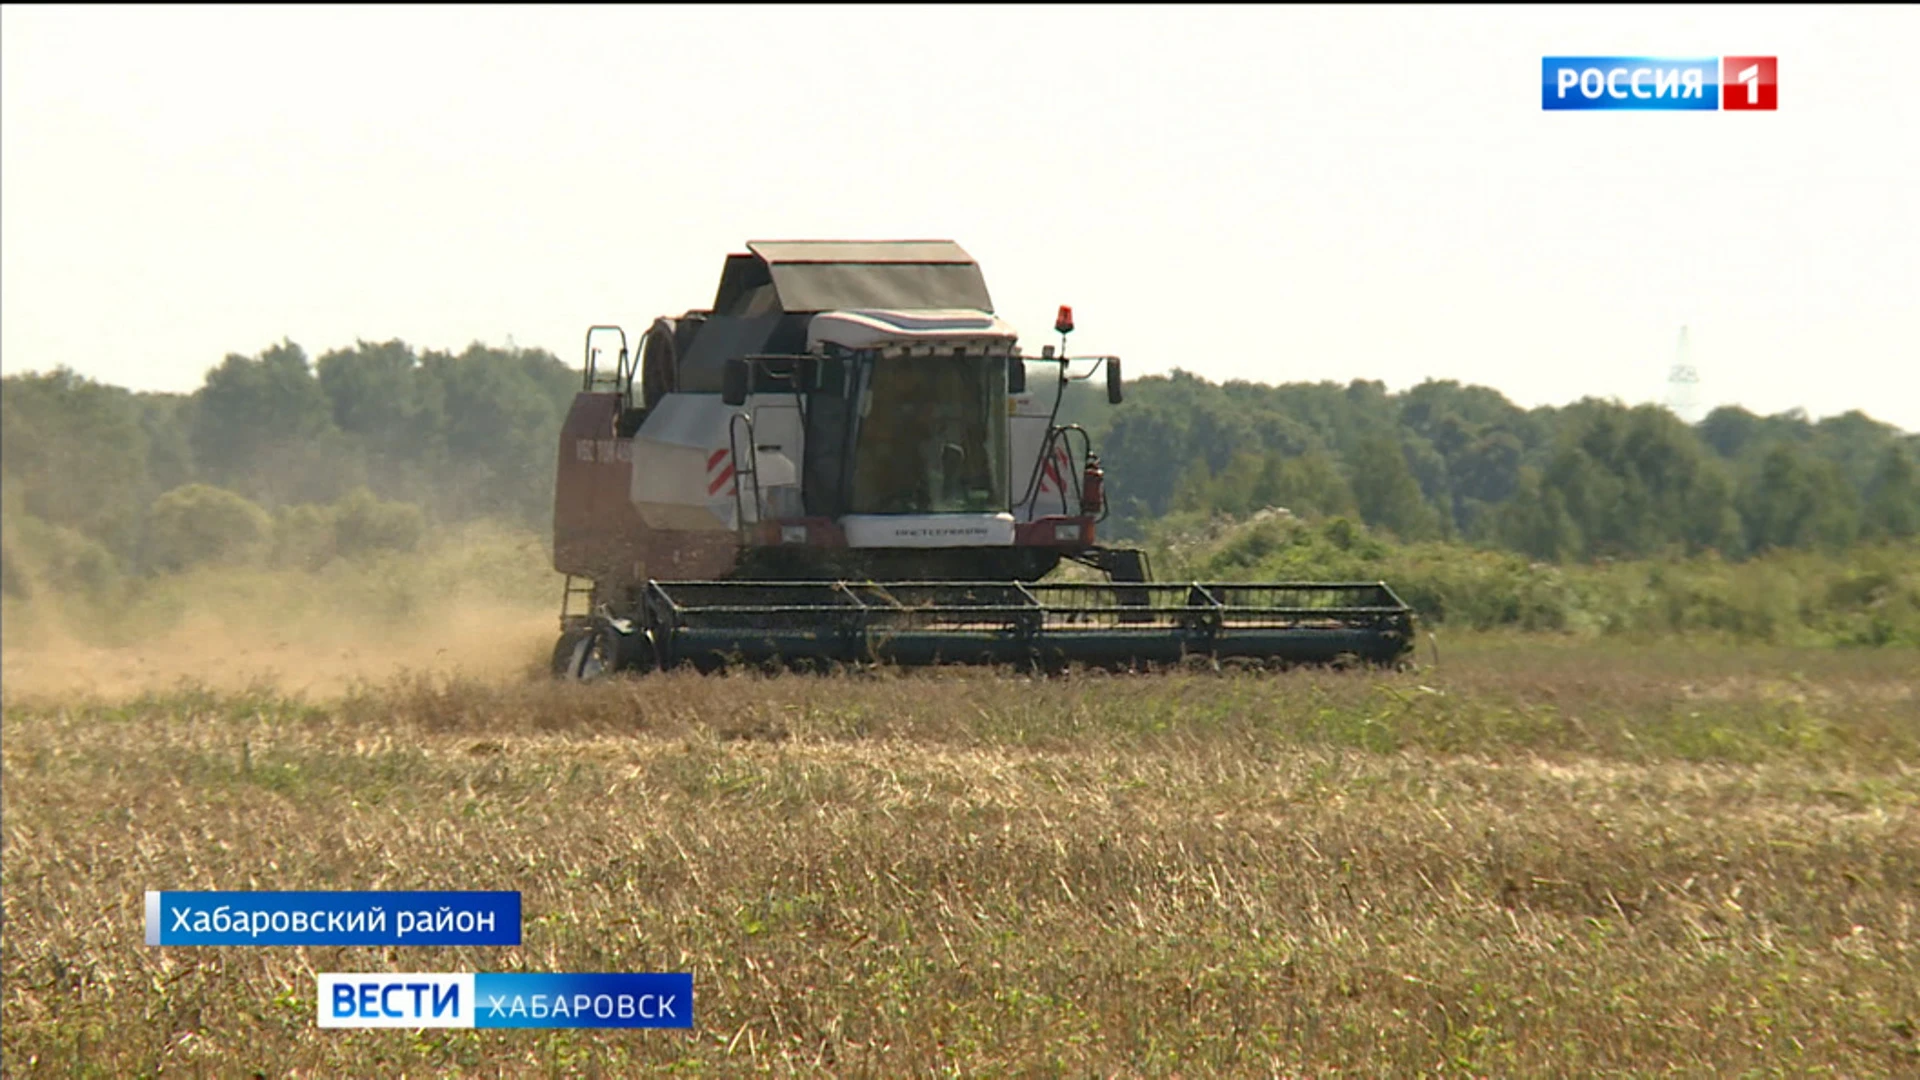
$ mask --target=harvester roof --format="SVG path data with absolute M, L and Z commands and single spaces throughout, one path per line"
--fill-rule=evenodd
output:
M 960 246 L 949 240 L 896 240 L 892 241 L 757 241 L 748 243 L 749 254 L 729 255 L 713 308 L 715 315 L 788 314 L 860 309 L 969 309 L 992 312 L 991 300 L 978 265 Z
M 820 240 L 799 240 L 795 241 L 751 241 L 746 245 L 750 251 L 771 265 L 838 263 L 873 264 L 914 263 L 947 264 L 973 264 L 974 260 L 954 242 L 949 240 L 832 241 Z

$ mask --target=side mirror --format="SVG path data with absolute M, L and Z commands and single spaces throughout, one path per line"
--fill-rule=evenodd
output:
M 1008 356 L 1008 373 L 1007 382 L 1009 394 L 1022 394 L 1026 392 L 1026 372 L 1024 359 L 1017 354 Z
M 1107 383 L 1107 395 L 1110 404 L 1119 404 L 1123 401 L 1121 362 L 1118 357 L 1110 357 L 1106 359 Z
M 750 371 L 748 362 L 742 358 L 732 358 L 726 361 L 723 371 L 722 390 L 722 399 L 726 405 L 736 407 L 744 405 L 748 396 Z

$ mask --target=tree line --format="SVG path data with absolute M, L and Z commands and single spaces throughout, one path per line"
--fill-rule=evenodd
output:
M 44 574 L 71 584 L 97 584 L 118 574 L 151 575 L 215 559 L 260 560 L 305 568 L 372 550 L 412 548 L 433 524 L 485 518 L 532 526 L 549 520 L 558 429 L 581 374 L 544 350 L 472 345 L 463 352 L 419 351 L 398 340 L 329 351 L 314 359 L 289 340 L 249 356 L 228 355 L 191 394 L 135 392 L 94 381 L 64 368 L 0 379 L 0 473 L 4 474 L 9 589 L 25 588 L 21 554 Z
M 1247 516 L 1272 505 L 1309 519 L 1347 517 L 1406 540 L 1456 540 L 1554 561 L 1714 551 L 1736 559 L 1774 549 L 1829 549 L 1920 534 L 1920 439 L 1855 412 L 1814 422 L 1798 412 L 1766 417 L 1728 406 L 1689 426 L 1661 408 L 1586 399 L 1566 407 L 1520 408 L 1492 389 L 1436 380 L 1393 394 L 1380 383 L 1217 383 L 1182 372 L 1133 380 L 1120 407 L 1076 383 L 1061 417 L 1087 426 L 1108 470 L 1113 509 L 1108 536 L 1137 537 L 1168 516 Z M 8 581 L 20 584 L 14 548 L 37 549 L 40 562 L 75 578 L 163 573 L 220 555 L 313 566 L 362 551 L 409 547 L 437 524 L 486 518 L 544 531 L 550 519 L 558 429 L 581 373 L 544 350 L 472 345 L 463 352 L 420 351 L 398 340 L 331 350 L 314 359 L 289 340 L 250 356 L 228 355 L 191 394 L 132 392 L 61 369 L 0 379 L 0 463 L 6 497 Z
M 1721 407 L 1691 426 L 1662 407 L 1588 399 L 1563 407 L 1519 408 L 1493 389 L 1434 380 L 1395 394 L 1377 382 L 1264 385 L 1240 381 L 1219 384 L 1178 372 L 1134 381 L 1117 408 L 1076 387 L 1062 411 L 1089 428 L 1107 469 L 1115 503 L 1111 532 L 1140 536 L 1148 524 L 1173 514 L 1246 516 L 1272 505 L 1305 517 L 1351 517 L 1405 540 L 1454 540 L 1507 549 L 1549 562 L 1712 552 L 1735 559 L 1778 549 L 1843 549 L 1859 541 L 1904 540 L 1920 534 L 1920 438 L 1855 411 L 1814 422 L 1798 411 L 1763 418 L 1739 407 Z

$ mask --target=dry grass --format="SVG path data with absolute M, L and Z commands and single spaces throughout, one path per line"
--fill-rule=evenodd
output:
M 976 672 L 813 678 L 663 676 L 593 688 L 417 676 L 303 701 L 272 691 L 171 691 L 84 702 L 10 694 L 4 725 L 4 1053 L 14 1075 L 629 1075 L 640 1068 L 847 1075 L 1911 1075 L 1920 1071 L 1920 709 L 1912 652 L 1579 650 L 1518 638 L 1447 646 L 1440 668 L 1409 674 L 1178 675 L 1034 681 Z M 679 1032 L 343 1032 L 314 1028 L 314 971 L 507 970 L 692 970 L 698 1027 Z M 146 888 L 510 888 L 524 891 L 525 945 L 517 949 L 153 949 L 140 945 L 141 895 Z

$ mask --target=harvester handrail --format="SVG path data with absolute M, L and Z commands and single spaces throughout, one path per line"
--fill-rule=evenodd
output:
M 618 385 L 621 378 L 627 374 L 626 367 L 629 353 L 627 336 L 623 327 L 612 324 L 595 324 L 587 329 L 583 347 L 585 355 L 583 362 L 583 391 L 591 392 L 597 383 L 603 381 L 597 378 L 597 351 L 593 347 L 593 335 L 599 331 L 614 331 L 620 335 L 620 351 L 615 370 L 615 378 L 609 385 Z
M 750 476 L 752 481 L 753 524 L 758 524 L 764 517 L 763 497 L 758 476 L 756 439 L 753 427 L 753 418 L 746 410 L 740 410 L 733 413 L 728 419 L 728 447 L 729 459 L 734 470 L 733 481 L 736 516 L 736 528 L 744 535 L 749 526 L 746 514 L 746 485 L 740 481 L 743 474 Z M 748 457 L 743 461 L 739 452 L 738 428 L 742 423 L 746 428 Z

